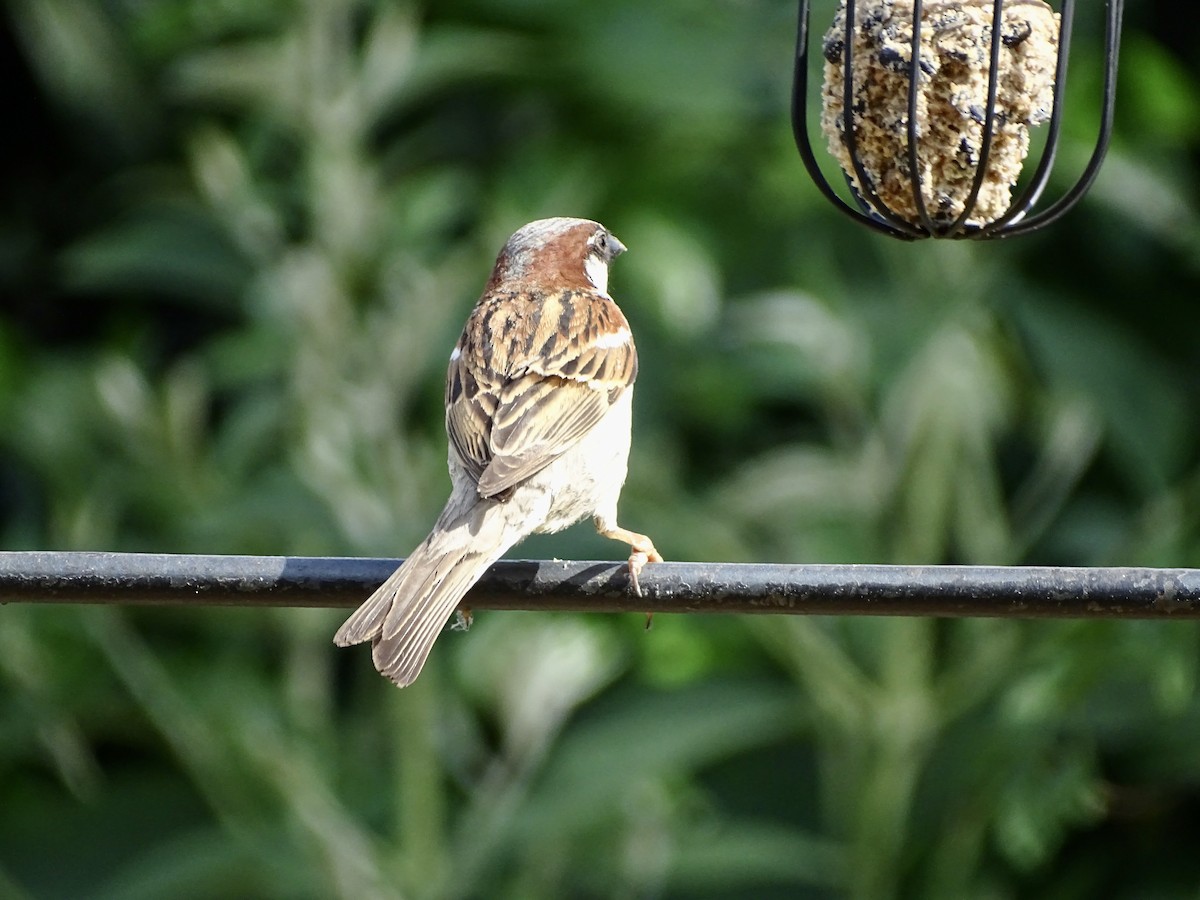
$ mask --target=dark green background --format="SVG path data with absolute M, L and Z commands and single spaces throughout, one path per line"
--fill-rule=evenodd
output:
M 630 246 L 611 278 L 641 347 L 634 446 L 621 517 L 674 560 L 1200 565 L 1200 190 L 1200 97 L 1194 27 L 1165 3 L 1132 2 L 1124 37 L 1117 129 L 1105 169 L 1083 204 L 1052 230 L 1007 242 L 900 244 L 839 218 L 806 179 L 787 122 L 794 9 L 774 0 L 443 3 L 9 0 L 0 51 L 6 108 L 0 216 L 0 547 L 254 554 L 401 555 L 423 536 L 448 492 L 440 396 L 445 358 L 505 236 L 545 214 L 597 217 Z M 659 616 L 647 634 L 639 617 L 482 613 L 470 634 L 444 636 L 418 686 L 401 693 L 373 673 L 367 651 L 333 649 L 340 611 L 0 608 L 0 898 L 620 897 L 1194 898 L 1200 888 L 1200 635 L 1191 623 L 881 620 Z M 1065 190 L 1091 151 L 1099 84 L 1100 3 L 1080 0 L 1055 194 Z M 583 527 L 517 549 L 530 557 L 618 558 L 622 550 Z

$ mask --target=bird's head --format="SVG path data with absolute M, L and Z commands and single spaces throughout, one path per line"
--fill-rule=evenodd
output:
M 627 248 L 602 225 L 592 220 L 564 217 L 535 220 L 522 227 L 509 238 L 497 258 L 488 290 L 523 289 L 534 287 L 546 290 L 566 288 L 576 290 L 592 289 L 607 296 L 608 264 Z

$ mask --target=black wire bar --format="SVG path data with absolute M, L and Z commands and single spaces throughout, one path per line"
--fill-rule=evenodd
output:
M 1031 232 L 1056 221 L 1073 208 L 1092 185 L 1104 160 L 1113 130 L 1120 37 L 1123 17 L 1123 0 L 1106 0 L 1105 63 L 1101 116 L 1096 143 L 1088 163 L 1074 185 L 1052 205 L 1028 219 L 1020 220 L 1028 209 L 1036 202 L 1047 179 L 1057 144 L 1059 118 L 1053 113 L 1042 163 L 1032 180 L 1025 197 L 1007 214 L 990 224 L 997 236 L 1011 236 Z M 1063 43 L 1069 40 L 1070 21 L 1068 5 L 1073 9 L 1073 0 L 1065 0 L 1062 18 L 1057 79 L 1065 80 L 1066 62 Z M 1059 109 L 1060 82 L 1055 80 L 1054 109 Z
M 967 225 L 986 175 L 994 127 L 1004 0 L 994 0 L 987 99 L 979 159 L 963 211 L 952 222 L 936 222 L 928 213 L 922 192 L 918 154 L 919 126 L 917 114 L 920 78 L 920 36 L 924 0 L 914 0 L 907 112 L 907 159 L 917 219 L 914 223 L 891 212 L 878 196 L 857 152 L 857 130 L 854 126 L 853 34 L 856 23 L 856 0 L 843 0 L 844 21 L 842 58 L 843 76 L 843 138 L 858 184 L 848 184 L 856 205 L 848 204 L 830 184 L 817 161 L 808 132 L 808 88 L 810 0 L 799 0 L 798 22 L 791 113 L 794 140 L 807 171 L 822 195 L 843 213 L 878 232 L 904 240 L 927 238 L 990 239 L 1027 233 L 1058 220 L 1076 204 L 1094 182 L 1107 151 L 1113 125 L 1120 37 L 1124 0 L 1106 0 L 1106 21 L 1103 90 L 1097 139 L 1091 157 L 1074 185 L 1049 207 L 1026 219 L 1027 213 L 1041 197 L 1048 182 L 1057 152 L 1073 23 L 1075 0 L 1061 0 L 1059 43 L 1052 106 L 1045 145 L 1038 164 L 1020 196 L 1003 215 L 982 225 Z
M 679 613 L 762 613 L 963 617 L 1200 619 L 1200 569 L 748 564 L 671 562 L 646 566 L 640 576 L 644 597 L 631 594 L 625 563 L 589 561 L 504 561 L 492 566 L 463 603 L 473 609 Z M 192 606 L 354 607 L 363 601 L 399 565 L 397 559 L 173 555 L 90 552 L 0 552 L 0 603 L 169 605 Z

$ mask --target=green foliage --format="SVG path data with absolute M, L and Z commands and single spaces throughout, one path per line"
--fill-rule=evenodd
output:
M 631 247 L 612 277 L 642 348 L 634 450 L 621 514 L 673 559 L 1200 566 L 1200 434 L 1196 422 L 1200 226 L 1196 72 L 1152 21 L 1130 22 L 1115 148 L 1086 203 L 1053 230 L 1007 244 L 900 246 L 837 219 L 805 178 L 786 123 L 794 13 L 788 3 L 453 3 L 9 2 L 24 125 L 10 140 L 0 241 L 0 531 L 2 546 L 263 554 L 399 554 L 422 537 L 447 492 L 440 401 L 444 359 L 502 240 L 519 224 L 545 214 L 599 217 Z M 0 897 L 271 897 L 1194 897 L 1200 790 L 1197 628 L 1185 623 L 658 617 L 647 635 L 639 621 L 510 613 L 482 615 L 469 636 L 446 635 L 418 685 L 399 693 L 373 673 L 366 652 L 334 651 L 335 611 L 0 609 Z M 1086 109 L 1064 129 L 1060 187 L 1090 151 L 1097 45 L 1077 35 L 1069 98 Z M 616 548 L 582 528 L 524 544 L 522 556 L 612 557 Z

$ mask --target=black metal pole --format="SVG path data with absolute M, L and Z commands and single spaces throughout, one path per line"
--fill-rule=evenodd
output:
M 512 561 L 495 564 L 466 598 L 471 608 L 609 612 L 764 613 L 918 616 L 1200 618 L 1200 569 L 741 564 L 680 562 L 649 565 L 641 572 L 642 599 L 631 595 L 623 563 L 584 561 Z M 399 562 L 394 559 L 168 555 L 92 552 L 0 552 L 0 603 L 158 604 L 208 606 L 351 607 L 363 601 Z

